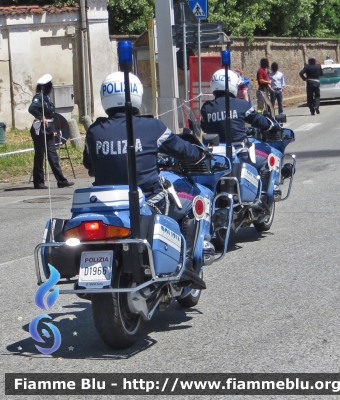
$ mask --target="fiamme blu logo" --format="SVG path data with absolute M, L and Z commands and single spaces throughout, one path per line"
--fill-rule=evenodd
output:
M 36 345 L 37 350 L 43 354 L 51 354 L 59 348 L 61 344 L 61 336 L 60 332 L 56 326 L 49 322 L 41 321 L 45 319 L 52 319 L 52 317 L 45 313 L 39 315 L 32 320 L 29 326 L 29 333 L 33 339 L 40 343 L 46 343 L 43 337 L 50 339 L 52 333 L 54 338 L 53 345 L 47 348 Z M 56 285 L 60 278 L 59 272 L 52 266 L 48 264 L 50 271 L 50 276 L 48 280 L 37 289 L 35 296 L 35 304 L 41 309 L 46 311 L 54 305 L 59 295 L 59 286 L 52 290 L 53 286 Z M 50 332 L 47 329 L 41 328 L 42 324 L 49 328 Z M 45 303 L 45 296 L 46 294 L 46 306 Z M 37 331 L 40 330 L 41 334 Z

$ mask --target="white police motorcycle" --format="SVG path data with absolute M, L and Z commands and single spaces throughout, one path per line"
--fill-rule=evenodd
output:
M 103 341 L 112 348 L 126 348 L 136 343 L 142 320 L 149 321 L 155 314 L 156 310 L 163 311 L 175 300 L 184 307 L 195 307 L 198 303 L 201 291 L 184 284 L 181 278 L 185 272 L 186 242 L 178 223 L 167 215 L 153 213 L 137 185 L 137 179 L 132 167 L 135 162 L 133 130 L 127 126 L 129 169 L 129 185 L 111 186 L 93 186 L 74 190 L 70 219 L 52 218 L 47 222 L 43 242 L 35 247 L 36 274 L 39 286 L 43 283 L 42 273 L 49 281 L 52 266 L 59 276 L 60 294 L 74 294 L 91 301 L 95 327 Z M 198 223 L 193 255 L 193 267 L 198 276 L 203 276 L 203 267 L 223 257 L 225 251 L 217 258 L 211 240 L 211 219 L 216 210 L 215 194 L 220 178 L 231 171 L 228 157 L 217 155 L 213 157 L 204 157 L 200 162 L 193 164 L 178 163 L 173 170 L 162 168 L 161 178 L 170 183 L 170 188 L 165 189 L 169 197 L 176 197 L 172 183 L 182 179 L 195 188 L 197 194 L 193 201 L 193 212 Z M 171 104 L 159 100 L 152 111 L 168 124 L 172 121 L 181 130 L 187 128 L 189 118 L 187 103 L 171 99 Z M 125 104 L 127 120 L 132 116 L 128 89 Z M 119 54 L 123 68 L 125 61 L 133 59 L 127 50 L 128 56 Z M 124 67 L 125 87 L 129 88 L 129 78 L 128 69 Z M 124 46 L 129 50 L 128 42 L 119 42 Z M 223 225 L 224 230 L 230 231 L 230 226 Z M 190 140 L 195 136 L 183 134 Z M 220 195 L 228 196 L 228 192 Z
M 290 196 L 296 165 L 296 158 L 294 154 L 285 153 L 286 147 L 296 139 L 293 131 L 282 126 L 286 119 L 285 115 L 276 116 L 272 105 L 267 96 L 263 93 L 264 100 L 268 108 L 264 113 L 277 125 L 277 129 L 270 131 L 262 131 L 256 128 L 247 128 L 248 140 L 243 143 L 236 144 L 232 148 L 232 173 L 222 178 L 219 184 L 218 193 L 228 192 L 233 198 L 233 204 L 231 205 L 229 198 L 223 195 L 218 198 L 216 205 L 219 212 L 215 214 L 213 222 L 216 228 L 222 225 L 229 225 L 230 208 L 233 207 L 231 228 L 231 232 L 235 233 L 241 228 L 253 225 L 255 229 L 261 232 L 270 230 L 274 219 L 276 202 L 285 201 Z M 269 212 L 259 209 L 258 202 L 261 195 L 261 180 L 256 168 L 250 163 L 244 162 L 237 156 L 241 153 L 247 153 L 250 160 L 255 161 L 255 143 L 261 143 L 266 145 L 270 153 L 267 160 L 270 173 L 270 181 L 267 193 L 267 203 Z M 203 142 L 212 149 L 213 154 L 226 154 L 226 144 L 218 144 L 218 135 L 203 135 Z M 226 229 L 216 229 L 216 242 L 219 247 L 224 247 L 226 235 Z M 284 194 L 282 194 L 282 186 L 288 179 L 288 185 Z

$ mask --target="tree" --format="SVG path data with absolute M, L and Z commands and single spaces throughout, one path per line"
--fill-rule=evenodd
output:
M 320 0 L 316 2 L 314 8 L 314 12 L 311 17 L 310 25 L 315 37 L 340 37 L 340 0 Z
M 243 36 L 251 38 L 255 36 L 275 36 L 280 37 L 284 36 L 307 37 L 340 37 L 340 0 L 209 0 L 209 22 L 222 22 L 224 29 L 229 36 Z M 146 30 L 148 20 L 154 16 L 155 0 L 109 0 L 108 4 L 109 18 L 109 28 L 110 34 L 139 34 Z M 79 4 L 79 0 L 1 0 L 2 5 L 20 5 L 37 4 L 41 5 L 52 4 L 58 6 Z M 179 0 L 174 0 L 175 5 Z
M 252 37 L 257 29 L 258 30 L 265 29 L 265 23 L 269 20 L 272 0 L 260 0 L 256 1 L 250 0 L 209 0 L 209 22 L 222 22 L 224 29 L 229 36 L 241 36 Z
M 284 36 L 307 37 L 340 37 L 340 0 L 260 0 L 256 1 L 252 0 L 209 0 L 209 21 L 214 22 L 221 21 L 226 32 L 231 36 L 244 36 L 248 37 L 259 36 L 273 36 L 280 37 Z
M 313 36 L 313 33 L 311 29 L 311 14 L 313 16 L 316 0 L 277 0 L 272 2 L 270 9 L 269 19 L 266 21 L 265 28 L 260 30 L 258 29 L 254 31 L 254 35 L 270 36 L 274 36 L 278 37 L 287 36 L 302 37 Z
M 154 16 L 154 0 L 109 0 L 108 4 L 109 18 L 109 28 L 110 34 L 139 34 L 147 29 L 148 20 Z

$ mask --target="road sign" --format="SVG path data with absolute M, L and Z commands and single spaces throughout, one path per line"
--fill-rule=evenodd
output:
M 207 19 L 208 17 L 208 0 L 189 0 L 188 3 L 194 14 L 197 19 Z
M 217 44 L 224 44 L 223 27 L 221 23 L 205 23 L 200 25 L 200 29 L 201 38 L 200 42 L 202 47 L 206 47 L 210 45 Z M 198 29 L 197 25 L 186 25 L 186 45 L 196 47 L 198 43 Z M 180 48 L 183 44 L 183 27 L 180 25 L 172 25 L 172 34 L 175 46 Z

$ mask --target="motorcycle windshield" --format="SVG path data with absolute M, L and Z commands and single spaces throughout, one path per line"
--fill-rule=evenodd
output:
M 265 92 L 259 91 L 259 94 L 263 96 L 264 101 L 267 106 L 267 109 L 270 113 L 272 118 L 274 119 L 275 117 L 275 111 L 273 106 L 269 98 Z
M 161 121 L 174 133 L 179 134 L 187 131 L 189 128 L 197 138 L 201 137 L 200 125 L 193 111 L 190 107 L 189 103 L 182 99 L 176 98 L 167 98 L 159 97 L 157 98 L 143 98 L 143 102 L 140 111 L 140 116 L 146 116 L 155 118 Z

